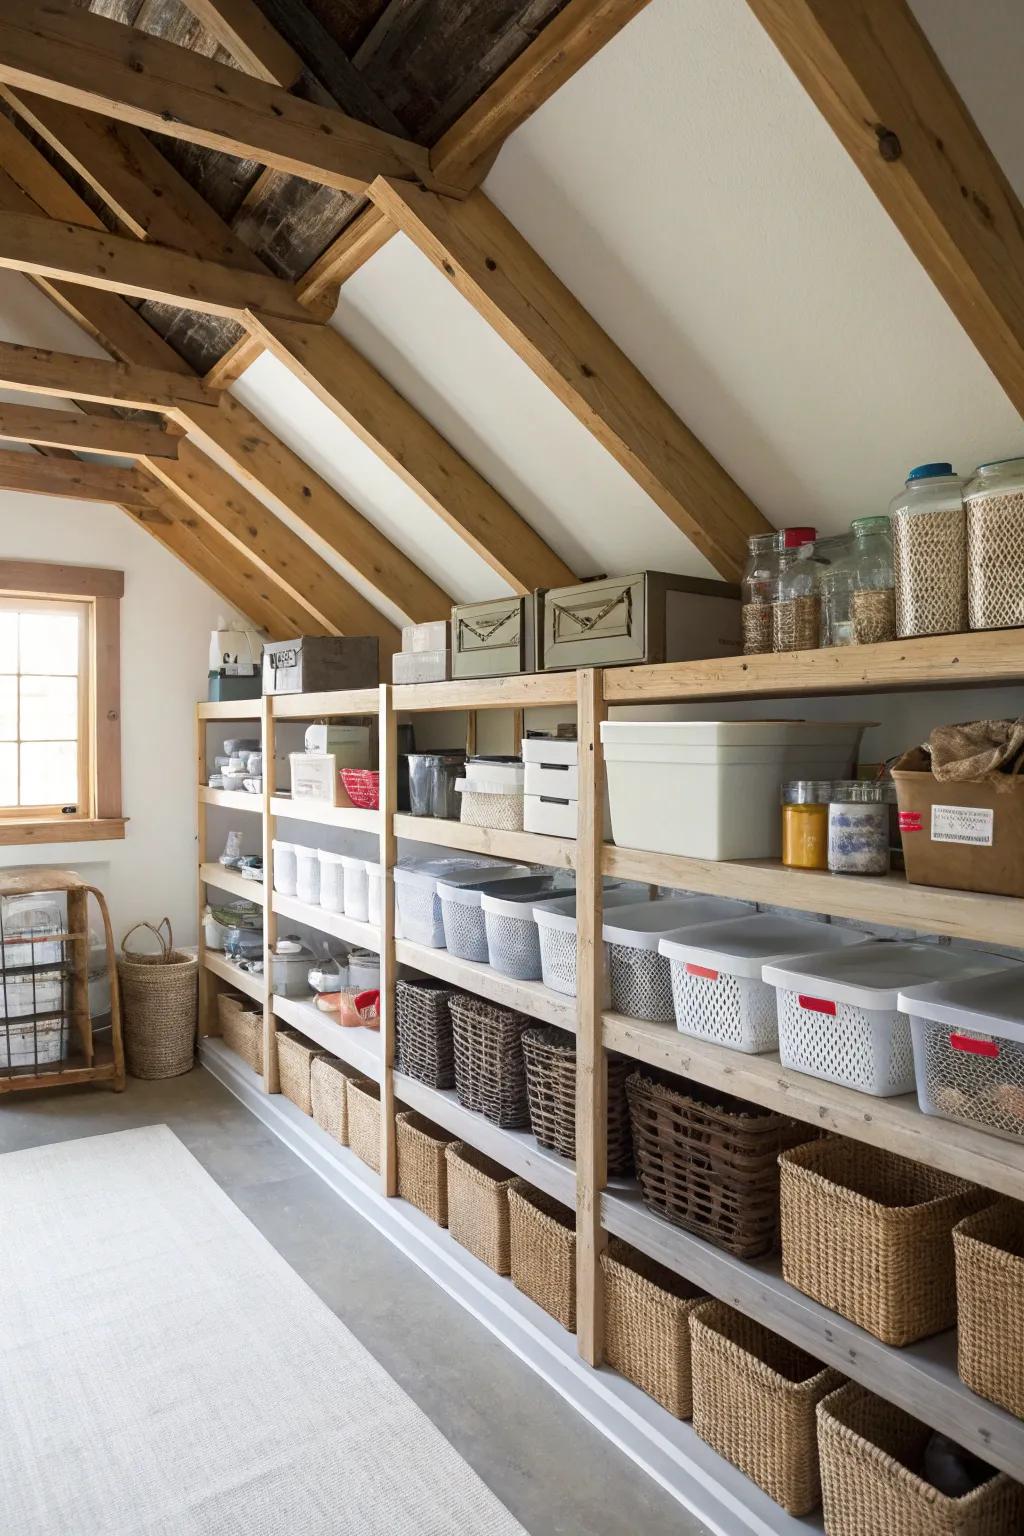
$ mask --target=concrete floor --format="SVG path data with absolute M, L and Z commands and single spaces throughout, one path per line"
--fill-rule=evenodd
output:
M 0 1107 L 0 1152 L 156 1123 L 167 1123 L 244 1213 L 394 1377 L 533 1536 L 708 1536 L 704 1528 L 593 1428 L 537 1376 L 332 1191 L 202 1069 L 162 1084 L 133 1081 L 121 1096 L 93 1087 L 14 1096 Z

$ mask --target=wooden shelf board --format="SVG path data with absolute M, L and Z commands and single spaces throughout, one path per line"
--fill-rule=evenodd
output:
M 748 1055 L 681 1033 L 673 1025 L 649 1023 L 607 1012 L 604 1017 L 603 1039 L 607 1048 L 808 1123 L 899 1154 L 1012 1197 L 1024 1199 L 1024 1145 L 966 1126 L 921 1113 L 915 1094 L 883 1099 L 818 1079 L 782 1066 L 776 1054 Z
M 1024 931 L 1024 903 L 1021 899 L 910 884 L 900 872 L 884 876 L 859 876 L 786 868 L 776 861 L 715 861 L 624 848 L 606 844 L 602 861 L 605 874 L 677 889 L 736 898 L 989 943 L 1019 945 Z
M 379 711 L 380 695 L 377 687 L 363 689 L 327 691 L 302 694 L 272 695 L 272 709 L 275 719 L 311 719 L 333 715 L 376 715 Z
M 560 868 L 573 868 L 575 864 L 576 845 L 574 840 L 518 831 L 503 831 L 466 825 L 458 821 L 398 814 L 394 819 L 394 834 L 399 838 L 528 863 Z
M 527 674 L 505 677 L 451 680 L 444 682 L 398 685 L 393 690 L 394 709 L 401 712 L 511 709 L 576 705 L 576 673 L 570 671 Z
M 254 1000 L 262 1003 L 266 999 L 265 976 L 242 970 L 224 956 L 221 952 L 204 948 L 202 957 L 205 968 Z
M 265 905 L 265 891 L 262 881 L 249 880 L 217 863 L 205 862 L 200 867 L 200 879 L 207 885 L 229 894 L 247 899 L 258 905 Z
M 747 1263 L 674 1226 L 642 1204 L 638 1189 L 629 1192 L 609 1191 L 602 1196 L 602 1220 L 607 1230 L 807 1351 L 960 1443 L 993 1465 L 1019 1476 L 1024 1463 L 1024 1422 L 974 1394 L 960 1381 L 956 1369 L 956 1336 L 954 1330 L 903 1350 L 886 1346 L 861 1329 L 803 1295 L 782 1279 L 778 1257 Z
M 202 701 L 197 704 L 197 715 L 200 720 L 211 721 L 260 721 L 262 712 L 262 698 L 255 698 L 250 700 L 219 702 L 206 702 Z
M 378 836 L 380 829 L 380 812 L 351 806 L 332 806 L 314 801 L 293 800 L 285 796 L 273 796 L 270 802 L 271 815 L 276 818 L 305 822 L 325 826 L 367 832 Z
M 534 1018 L 575 1032 L 577 1015 L 576 1000 L 560 995 L 541 983 L 516 981 L 502 976 L 485 963 L 460 960 L 445 949 L 436 949 L 403 940 L 396 940 L 396 955 L 399 962 L 471 992 L 500 1005 L 513 1008 Z
M 609 705 L 692 700 L 743 699 L 867 693 L 1024 683 L 1024 637 L 1018 629 L 900 640 L 872 645 L 628 667 L 615 667 L 604 670 L 604 698 Z
M 272 895 L 272 908 L 274 912 L 337 938 L 347 943 L 380 953 L 380 930 L 370 925 L 304 902 L 275 891 Z
M 383 1079 L 383 1053 L 380 1033 L 363 1027 L 347 1028 L 336 1022 L 330 1015 L 318 1010 L 309 998 L 296 999 L 273 995 L 272 1008 L 276 1017 L 378 1083 Z
M 263 799 L 262 795 L 245 791 L 230 791 L 199 785 L 198 790 L 199 800 L 203 803 L 249 813 L 263 814 Z

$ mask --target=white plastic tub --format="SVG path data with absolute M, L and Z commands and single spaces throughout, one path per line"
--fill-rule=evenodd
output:
M 1024 969 L 1008 961 L 1004 969 L 978 978 L 958 978 L 900 991 L 898 1005 L 910 1018 L 918 1099 L 924 1113 L 976 1126 L 1009 1139 L 1024 1140 Z
M 488 880 L 488 871 L 493 871 L 493 878 L 500 879 L 519 868 L 499 860 L 462 856 L 449 858 L 408 861 L 395 867 L 394 876 L 396 904 L 403 937 L 410 941 L 432 948 L 445 948 L 445 938 L 441 905 L 437 892 L 438 881 L 453 885 Z
M 778 1030 L 774 988 L 762 979 L 763 966 L 795 956 L 866 943 L 864 934 L 810 920 L 762 913 L 679 930 L 659 941 L 659 952 L 670 960 L 673 1004 L 677 1026 L 680 1031 L 750 1055 L 777 1050 Z
M 493 885 L 499 894 L 507 894 L 511 899 L 533 901 L 574 889 L 573 877 L 540 874 L 521 864 L 511 868 L 507 877 L 497 881 L 487 879 L 465 884 L 438 883 L 437 892 L 441 907 L 446 948 L 458 958 L 483 964 L 488 961 L 487 933 L 481 902 L 483 892 Z
M 371 926 L 379 928 L 383 921 L 383 902 L 384 882 L 383 869 L 377 861 L 366 860 L 367 893 L 367 920 Z M 395 938 L 401 937 L 399 915 L 396 909 L 395 922 Z
M 485 891 L 480 897 L 487 942 L 487 958 L 492 969 L 505 976 L 524 981 L 541 979 L 542 970 L 538 930 L 533 910 L 535 897 L 492 896 Z
M 297 844 L 295 846 L 296 870 L 296 895 L 299 900 L 311 905 L 320 905 L 320 864 L 318 850 Z
M 537 926 L 541 957 L 541 978 L 545 985 L 562 995 L 574 997 L 577 993 L 576 942 L 576 894 L 538 904 L 532 909 Z M 632 882 L 607 881 L 604 886 L 603 903 L 605 908 L 635 904 L 640 900 L 644 888 Z M 609 1007 L 610 995 L 607 986 L 607 963 L 604 955 L 605 985 L 604 1005 Z
M 365 922 L 369 921 L 369 868 L 377 869 L 378 865 L 362 858 L 348 855 L 341 855 L 340 860 L 343 870 L 343 909 L 345 916 L 357 921 Z
M 297 871 L 296 848 L 292 843 L 275 839 L 273 843 L 273 889 L 279 893 L 288 896 L 295 896 L 297 892 Z
M 320 904 L 324 910 L 337 913 L 344 912 L 344 883 L 345 875 L 342 856 L 336 852 L 320 849 L 318 853 L 320 869 L 320 887 L 319 896 Z
M 619 846 L 717 860 L 779 857 L 781 847 L 780 787 L 791 779 L 833 780 L 852 776 L 864 724 L 782 720 L 744 722 L 604 721 L 601 725 L 614 842 Z
M 681 928 L 753 914 L 754 908 L 750 904 L 710 897 L 686 896 L 621 906 L 604 922 L 603 933 L 608 961 L 611 1009 L 628 1017 L 654 1022 L 672 1022 L 674 1018 L 670 960 L 659 952 L 660 940 Z
M 918 942 L 873 941 L 845 952 L 794 957 L 764 965 L 763 979 L 776 988 L 780 1058 L 786 1067 L 876 1096 L 887 1097 L 913 1092 L 915 1081 L 910 1020 L 897 1004 L 900 988 L 960 976 L 978 976 L 1000 965 L 989 956 Z

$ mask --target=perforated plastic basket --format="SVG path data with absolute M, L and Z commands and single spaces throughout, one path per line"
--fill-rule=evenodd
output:
M 750 905 L 720 899 L 691 896 L 629 904 L 616 908 L 612 919 L 605 921 L 603 928 L 608 963 L 611 1009 L 629 1017 L 655 1022 L 671 1022 L 674 1017 L 670 961 L 658 951 L 659 941 L 681 928 L 750 914 L 754 910 Z
M 779 1044 L 774 989 L 761 979 L 764 964 L 791 955 L 865 942 L 862 934 L 816 922 L 763 913 L 682 929 L 659 942 L 659 952 L 670 960 L 673 1003 L 677 1026 L 681 1031 L 751 1055 L 775 1050 Z
M 459 857 L 455 858 L 404 862 L 394 869 L 396 903 L 403 936 L 410 941 L 432 948 L 444 948 L 446 944 L 440 900 L 437 893 L 438 882 L 454 885 L 486 881 L 487 871 L 493 870 L 495 879 L 503 878 L 514 867 L 494 859 Z
M 338 913 L 344 911 L 344 873 L 341 855 L 328 850 L 318 849 L 320 868 L 320 904 L 325 910 Z
M 346 916 L 358 921 L 369 921 L 368 862 L 363 859 L 347 855 L 341 855 L 341 862 L 343 869 L 343 909 Z
M 446 945 L 450 953 L 461 959 L 483 963 L 488 961 L 487 935 L 481 901 L 484 890 L 494 890 L 513 899 L 535 900 L 559 888 L 572 889 L 571 882 L 558 884 L 559 877 L 538 874 L 524 865 L 509 867 L 509 878 L 498 881 L 483 880 L 467 885 L 454 885 L 440 881 L 437 888 L 441 909 Z
M 490 966 L 501 974 L 516 980 L 541 980 L 542 970 L 538 928 L 531 903 L 492 897 L 484 893 L 481 900 L 487 941 L 488 959 Z
M 541 955 L 541 976 L 545 985 L 562 995 L 575 997 L 577 990 L 576 949 L 576 899 L 573 895 L 538 904 L 534 909 Z M 634 883 L 607 882 L 605 886 L 603 900 L 605 908 L 635 904 L 643 888 Z M 607 983 L 607 946 L 604 955 L 606 984 L 604 1004 L 610 1006 L 610 990 Z
M 273 840 L 273 882 L 274 890 L 281 894 L 295 896 L 297 889 L 297 868 L 295 846 L 291 842 Z
M 295 844 L 295 853 L 297 870 L 296 893 L 299 900 L 312 905 L 320 905 L 320 867 L 317 849 Z
M 915 1084 L 910 1017 L 898 1007 L 899 988 L 964 975 L 979 975 L 1001 964 L 998 959 L 930 944 L 879 941 L 862 944 L 845 952 L 795 957 L 764 966 L 763 978 L 777 988 L 780 1058 L 787 1067 L 877 1096 L 895 1096 L 913 1091 Z

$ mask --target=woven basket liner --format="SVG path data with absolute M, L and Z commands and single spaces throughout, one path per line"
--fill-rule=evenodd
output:
M 179 1076 L 193 1068 L 197 1017 L 198 956 L 175 950 L 168 918 L 159 925 L 137 924 L 125 934 L 117 964 L 122 1006 L 124 1044 L 127 1070 L 135 1078 L 153 1080 Z M 124 950 L 130 936 L 142 927 L 155 934 L 162 948 L 159 954 L 129 954 Z
M 448 1206 L 446 1149 L 456 1138 L 415 1111 L 403 1111 L 396 1118 L 397 1174 L 399 1196 L 415 1206 L 441 1227 L 448 1226 Z
M 521 1036 L 532 1021 L 524 1015 L 466 994 L 453 994 L 449 1000 L 453 1029 L 455 1077 L 458 1098 L 463 1106 L 480 1113 L 503 1129 L 528 1128 L 530 1119 Z
M 464 1142 L 453 1142 L 446 1149 L 448 1208 L 448 1227 L 452 1238 L 499 1275 L 510 1274 L 509 1190 L 515 1179 L 504 1169 Z
M 455 1086 L 454 1052 L 450 1000 L 456 994 L 451 987 L 441 981 L 421 979 L 414 981 L 399 980 L 395 987 L 396 1063 L 397 1069 L 436 1089 L 449 1089 Z
M 958 1343 L 958 1368 L 961 1378 L 973 1391 L 1024 1419 L 1024 1205 L 1005 1199 L 961 1221 L 953 1231 L 959 1328 Z
M 379 1084 L 363 1078 L 347 1077 L 346 1082 L 346 1095 L 348 1130 L 348 1143 L 352 1152 L 374 1172 L 380 1173 L 381 1149 L 381 1109 Z
M 254 1072 L 263 1074 L 263 1011 L 245 997 L 226 992 L 220 992 L 217 999 L 219 1021 L 222 1038 L 225 1044 L 247 1063 Z
M 317 1056 L 327 1054 L 296 1031 L 288 1029 L 278 1029 L 277 1034 L 280 1092 L 307 1115 L 312 1115 L 311 1087 L 311 1063 Z
M 356 1074 L 337 1058 L 322 1053 L 312 1060 L 310 1070 L 310 1089 L 312 1116 L 318 1126 L 343 1145 L 348 1145 L 348 1122 L 346 1080 Z
M 818 1439 L 826 1530 L 829 1536 L 960 1536 L 1019 1536 L 1024 1529 L 1024 1487 L 1001 1473 L 963 1498 L 948 1498 L 911 1470 L 920 1464 L 931 1430 L 903 1411 L 852 1382 L 826 1397 L 818 1407 Z
M 516 1179 L 508 1192 L 511 1276 L 515 1286 L 571 1332 L 576 1330 L 576 1238 L 574 1213 L 552 1197 L 534 1188 L 522 1179 Z
M 539 1144 L 569 1159 L 575 1159 L 576 1071 L 576 1049 L 574 1036 L 555 1026 L 530 1026 L 522 1035 L 531 1129 Z M 625 1082 L 633 1068 L 631 1063 L 620 1057 L 607 1057 L 608 1086 L 607 1144 L 608 1172 L 612 1176 L 630 1173 L 633 1165 L 632 1146 Z
M 744 1473 L 792 1515 L 803 1516 L 817 1508 L 821 1500 L 816 1433 L 816 1404 L 843 1383 L 843 1377 L 748 1317 L 718 1301 L 703 1301 L 690 1312 L 693 1389 L 693 1427 L 698 1436 Z
M 952 1230 L 958 1221 L 990 1202 L 993 1196 L 961 1180 L 886 1151 L 840 1138 L 830 1138 L 785 1152 L 781 1158 L 782 1270 L 786 1282 L 890 1345 L 906 1345 L 955 1325 L 956 1315 Z
M 607 1364 L 638 1386 L 677 1418 L 688 1419 L 692 1413 L 691 1357 L 689 1315 L 704 1297 L 691 1283 L 616 1238 L 601 1255 L 604 1284 L 605 1316 L 605 1356 Z
M 648 1072 L 636 1072 L 627 1079 L 626 1090 L 629 1103 L 635 1161 L 643 1200 L 675 1225 L 699 1234 L 743 1259 L 767 1253 L 775 1243 L 778 1224 L 779 1151 L 807 1138 L 809 1131 L 792 1120 L 724 1095 L 709 1096 L 681 1079 L 667 1080 Z

